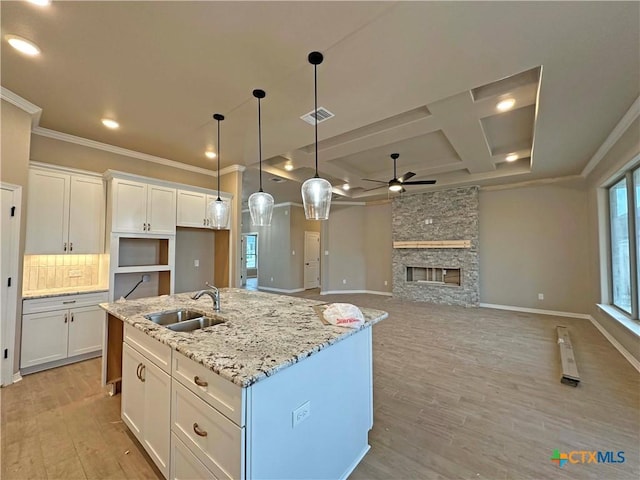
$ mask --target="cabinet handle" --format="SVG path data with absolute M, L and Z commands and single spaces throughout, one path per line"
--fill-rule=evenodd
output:
M 68 301 L 63 301 L 62 304 L 72 304 L 76 302 L 76 300 L 72 300 Z
M 193 429 L 196 434 L 202 437 L 206 437 L 208 434 L 207 432 L 200 429 L 197 423 L 194 423 L 193 425 Z
M 206 225 L 209 226 L 210 224 L 210 219 L 206 219 Z
M 194 379 L 194 383 L 199 386 L 203 387 L 207 387 L 208 386 L 208 382 L 201 380 L 200 380 L 199 376 L 195 376 Z
M 140 373 L 140 369 L 142 365 L 142 363 L 139 363 L 136 370 L 136 375 L 139 380 L 141 380 Z
M 148 225 L 147 223 L 147 231 L 150 231 L 151 227 L 151 226 L 150 222 Z
M 66 324 L 68 320 L 68 314 L 65 314 L 64 317 L 64 323 Z
M 63 247 L 63 251 L 66 252 L 67 250 L 67 242 L 64 242 Z
M 203 219 L 203 225 L 206 226 L 207 222 L 207 220 L 205 219 Z
M 69 247 L 70 251 L 73 251 L 73 244 L 74 243 L 70 242 Z
M 75 321 L 74 320 L 74 315 L 72 312 L 71 317 L 71 322 Z
M 145 369 L 146 371 L 146 367 L 143 363 L 140 370 L 140 380 L 143 382 L 145 382 L 146 378 L 144 375 Z

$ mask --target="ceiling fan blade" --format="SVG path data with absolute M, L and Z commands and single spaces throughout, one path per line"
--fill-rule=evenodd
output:
M 388 182 L 381 181 L 377 180 L 363 178 L 362 180 L 365 181 L 375 182 L 377 183 L 388 184 Z
M 417 180 L 419 181 L 415 181 L 403 182 L 403 185 L 428 185 L 435 184 L 436 182 L 436 180 Z
M 403 183 L 410 178 L 411 178 L 416 175 L 414 172 L 408 172 L 398 178 L 399 183 Z
M 364 190 L 365 192 L 372 191 L 377 189 L 386 188 L 386 184 L 384 185 L 383 185 Z

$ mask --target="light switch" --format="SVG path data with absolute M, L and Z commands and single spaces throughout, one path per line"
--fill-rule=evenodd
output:
M 199 259 L 195 259 L 194 262 L 194 267 L 199 267 Z

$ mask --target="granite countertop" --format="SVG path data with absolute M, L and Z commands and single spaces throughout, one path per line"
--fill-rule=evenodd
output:
M 112 315 L 142 331 L 234 383 L 246 387 L 279 371 L 387 317 L 387 312 L 361 307 L 366 323 L 357 329 L 326 325 L 320 319 L 313 307 L 327 302 L 232 288 L 220 289 L 221 312 L 213 313 L 211 297 L 205 295 L 198 300 L 192 300 L 189 293 L 132 300 L 122 303 L 105 303 L 99 305 Z M 175 310 L 179 308 L 188 308 L 201 311 L 212 317 L 223 319 L 225 323 L 186 333 L 173 331 L 147 320 L 143 315 L 155 312 Z
M 96 293 L 100 293 L 109 292 L 108 288 L 93 285 L 95 286 L 79 287 L 70 287 L 41 290 L 24 291 L 22 295 L 22 299 L 34 299 L 61 296 L 66 296 L 79 294 Z

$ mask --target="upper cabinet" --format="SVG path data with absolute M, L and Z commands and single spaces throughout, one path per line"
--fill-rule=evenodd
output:
M 212 225 L 209 213 L 208 205 L 217 199 L 217 195 L 213 195 L 196 191 L 179 189 L 177 192 L 177 226 L 182 227 L 205 228 L 211 228 Z M 221 199 L 225 202 L 231 202 L 226 193 L 220 193 Z M 228 224 L 226 229 L 231 228 Z
M 72 173 L 66 173 L 55 169 L 31 168 L 29 174 L 27 215 L 26 254 L 58 254 L 71 253 L 75 254 L 102 253 L 104 245 L 105 195 L 104 185 L 102 177 Z
M 111 232 L 132 233 L 175 234 L 176 222 L 176 188 L 140 182 L 123 178 L 113 178 L 111 182 L 111 206 L 112 210 L 111 227 Z

